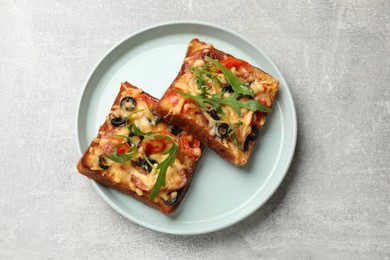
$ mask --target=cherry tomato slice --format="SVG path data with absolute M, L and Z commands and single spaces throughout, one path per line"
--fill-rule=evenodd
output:
M 146 156 L 148 156 L 152 154 L 156 154 L 164 152 L 167 148 L 167 147 L 170 142 L 167 138 L 161 137 L 155 137 L 152 139 L 144 139 L 144 140 L 141 144 L 144 148 L 144 149 Z M 173 135 L 167 131 L 157 131 L 156 134 L 162 134 L 167 135 L 171 137 L 173 137 Z
M 267 105 L 266 101 L 265 101 L 261 99 L 256 100 L 263 105 L 266 106 L 267 106 Z
M 185 102 L 181 110 L 181 113 L 185 114 L 188 113 L 188 112 L 193 110 L 193 109 L 190 105 L 190 103 L 186 102 Z
M 251 66 L 245 61 L 240 59 L 232 58 L 234 57 L 230 57 L 226 59 L 221 61 L 220 63 L 225 67 L 229 69 L 232 69 L 230 68 L 235 67 L 236 69 L 240 69 L 238 68 L 242 67 L 248 71 L 249 70 Z
M 194 139 L 192 135 L 186 134 L 184 134 L 179 137 L 179 149 L 186 155 L 191 157 L 196 158 L 200 157 L 201 153 L 200 145 L 200 141 L 196 139 Z
M 121 145 L 117 147 L 116 147 L 118 155 L 119 154 L 124 154 L 126 153 L 130 150 L 131 146 L 127 143 L 125 143 Z
M 170 90 L 169 89 L 166 95 L 170 103 L 174 106 L 178 104 L 180 98 L 180 94 L 176 93 L 172 87 Z

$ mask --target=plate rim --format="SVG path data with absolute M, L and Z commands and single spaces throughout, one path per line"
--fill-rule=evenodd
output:
M 79 125 L 80 113 L 83 99 L 87 90 L 87 87 L 93 75 L 103 61 L 116 49 L 125 42 L 138 35 L 161 27 L 180 25 L 189 25 L 204 26 L 224 31 L 233 35 L 246 42 L 263 56 L 264 56 L 277 73 L 279 77 L 278 80 L 284 85 L 287 97 L 291 101 L 290 106 L 290 111 L 292 114 L 292 130 L 292 139 L 291 148 L 288 152 L 288 157 L 286 161 L 285 166 L 282 170 L 282 173 L 274 186 L 262 202 L 241 214 L 237 216 L 227 223 L 224 223 L 210 227 L 197 230 L 191 229 L 182 230 L 176 229 L 174 230 L 156 225 L 153 225 L 140 219 L 134 217 L 112 201 L 102 190 L 102 186 L 93 180 L 89 180 L 94 189 L 107 204 L 124 217 L 137 224 L 152 230 L 168 234 L 183 235 L 196 235 L 214 232 L 228 227 L 238 223 L 252 214 L 264 205 L 276 191 L 279 188 L 287 173 L 291 164 L 295 152 L 297 140 L 297 116 L 294 101 L 289 87 L 283 75 L 273 61 L 262 49 L 240 34 L 230 29 L 223 26 L 203 21 L 185 20 L 174 20 L 168 22 L 158 23 L 138 30 L 121 40 L 107 51 L 104 54 L 93 67 L 85 81 L 77 104 L 75 123 L 75 139 L 78 152 L 80 157 L 84 153 L 81 147 L 79 132 Z

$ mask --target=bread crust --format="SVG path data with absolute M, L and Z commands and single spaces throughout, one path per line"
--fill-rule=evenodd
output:
M 104 169 L 96 169 L 92 170 L 89 162 L 88 164 L 88 158 L 91 154 L 90 150 L 95 148 L 100 145 L 92 140 L 90 145 L 77 163 L 77 169 L 79 173 L 105 186 L 110 187 L 130 196 L 147 205 L 160 210 L 163 214 L 171 214 L 179 207 L 187 192 L 196 169 L 197 164 L 200 158 L 195 159 L 187 158 L 186 156 L 186 168 L 184 172 L 186 176 L 187 180 L 186 184 L 181 188 L 177 190 L 178 194 L 179 194 L 176 202 L 172 205 L 167 205 L 161 200 L 154 199 L 153 202 L 149 201 L 150 192 L 144 191 L 142 196 L 138 195 L 135 191 L 131 189 L 128 182 L 116 182 L 113 176 L 106 174 Z M 121 93 L 130 88 L 133 89 L 139 89 L 127 82 L 122 83 L 118 94 L 112 106 L 111 111 L 113 111 L 114 107 L 119 105 L 121 100 Z M 152 109 L 159 100 L 145 92 L 141 92 L 142 99 L 147 101 L 150 108 Z M 99 128 L 99 132 L 96 138 L 101 138 L 103 132 L 107 131 L 109 129 L 108 116 L 103 125 Z M 203 146 L 200 146 L 201 150 L 203 150 Z
M 246 152 L 238 156 L 222 144 L 218 137 L 209 134 L 209 129 L 202 127 L 192 118 L 187 118 L 182 115 L 172 114 L 169 107 L 165 101 L 169 99 L 168 96 L 171 91 L 173 91 L 175 84 L 184 74 L 190 70 L 190 66 L 186 61 L 189 59 L 194 60 L 203 59 L 205 55 L 206 55 L 216 60 L 220 60 L 230 58 L 234 58 L 232 55 L 219 50 L 195 38 L 190 43 L 187 49 L 184 61 L 178 74 L 163 96 L 155 107 L 155 113 L 171 124 L 184 129 L 188 132 L 192 134 L 205 145 L 214 150 L 218 155 L 236 166 L 242 166 L 246 164 L 252 151 L 254 145 L 254 141 L 249 142 Z M 271 107 L 273 103 L 278 90 L 278 81 L 272 78 L 272 76 L 258 68 L 251 65 L 253 69 L 252 73 L 253 77 L 266 76 L 274 80 L 277 84 L 272 88 L 270 88 L 269 92 Z M 203 109 L 191 99 L 186 99 L 186 102 L 195 104 L 195 114 L 203 119 L 204 125 L 208 125 L 208 119 L 203 116 Z

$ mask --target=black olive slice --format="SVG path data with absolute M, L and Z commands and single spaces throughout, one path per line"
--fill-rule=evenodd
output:
M 250 134 L 248 135 L 247 139 L 250 139 L 248 140 L 253 141 L 257 139 L 259 135 L 259 130 L 256 126 L 252 125 L 251 128 L 252 129 Z
M 141 165 L 143 165 L 145 160 L 144 160 L 140 158 L 134 163 L 138 166 L 141 167 L 143 166 Z
M 139 139 L 137 143 L 136 141 L 136 146 L 139 147 L 140 147 L 140 145 L 144 138 L 144 136 L 140 136 L 136 135 L 133 133 L 129 133 L 128 137 L 132 140 L 131 141 L 133 141 L 133 143 L 131 143 L 129 139 L 128 142 L 128 144 L 132 146 L 134 142 L 133 137 L 137 137 L 135 138 L 134 139 L 138 138 Z
M 243 148 L 244 153 L 246 151 L 247 151 L 249 147 L 249 143 L 252 141 L 248 139 L 250 138 L 247 138 L 244 143 Z
M 141 165 L 142 169 L 143 169 L 148 172 L 151 172 L 153 168 L 145 159 L 144 162 L 142 166 Z M 153 165 L 158 164 L 158 162 L 154 160 L 150 159 L 149 158 L 149 162 Z
M 152 171 L 153 167 L 144 159 L 139 158 L 135 163 L 136 165 L 140 167 L 144 170 L 150 173 Z M 158 164 L 158 162 L 154 160 L 150 159 L 149 158 L 150 163 L 154 165 L 157 164 Z
M 98 161 L 99 167 L 105 170 L 109 168 L 110 167 L 104 164 L 105 160 L 104 156 L 99 156 Z
M 222 138 L 226 138 L 228 135 L 228 128 L 229 128 L 228 124 L 224 123 L 221 123 L 217 124 L 215 129 L 216 135 L 222 139 Z
M 229 84 L 225 85 L 222 89 L 222 93 L 223 92 L 233 93 L 233 89 L 231 85 Z
M 250 142 L 252 142 L 256 140 L 258 138 L 259 134 L 259 130 L 256 126 L 252 125 L 251 128 L 252 129 L 250 134 L 247 137 L 244 143 L 243 147 L 243 151 L 247 151 L 249 147 Z
M 154 117 L 154 120 L 152 120 L 148 118 L 147 119 L 152 125 L 156 125 L 160 123 L 161 122 L 161 118 L 156 115 L 155 115 L 153 111 L 151 111 Z
M 157 116 L 156 115 L 156 119 L 154 123 L 156 125 L 160 123 L 161 122 L 161 118 Z
M 182 129 L 175 126 L 170 125 L 169 127 L 172 134 L 177 135 L 181 133 L 182 131 Z
M 211 108 L 209 111 L 210 116 L 215 120 L 220 120 L 221 118 L 217 113 L 215 109 L 216 108 Z
M 126 118 L 116 117 L 115 117 L 111 119 L 111 124 L 114 126 L 118 126 L 116 127 L 124 125 L 126 122 Z
M 134 109 L 136 107 L 137 103 L 135 99 L 129 96 L 127 96 L 121 99 L 123 100 L 120 101 L 120 105 L 123 110 L 130 111 Z
M 168 205 L 172 205 L 177 202 L 179 196 L 178 195 L 177 191 L 173 191 L 173 192 L 168 193 L 166 197 L 163 198 L 163 200 L 164 204 Z

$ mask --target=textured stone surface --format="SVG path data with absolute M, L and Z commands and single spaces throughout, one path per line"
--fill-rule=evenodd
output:
M 388 0 L 358 1 L 224 1 L 223 7 L 215 1 L 64 1 L 22 1 L 2 0 L 0 4 L 0 154 L 2 165 L 0 179 L 0 259 L 88 258 L 211 259 L 390 259 L 390 252 L 390 5 Z M 264 49 L 280 68 L 290 86 L 296 103 L 299 125 L 298 143 L 294 160 L 286 178 L 274 196 L 260 209 L 243 221 L 227 229 L 207 235 L 191 236 L 173 236 L 150 231 L 122 217 L 101 200 L 86 179 L 82 179 L 74 170 L 78 155 L 74 138 L 74 126 L 76 107 L 86 77 L 99 59 L 115 44 L 137 30 L 161 22 L 181 19 L 201 20 L 223 25 L 240 33 Z

